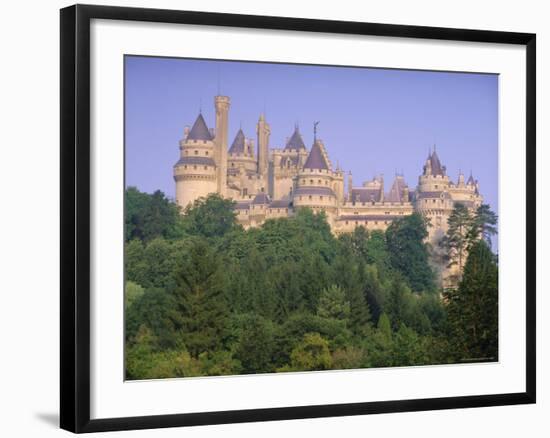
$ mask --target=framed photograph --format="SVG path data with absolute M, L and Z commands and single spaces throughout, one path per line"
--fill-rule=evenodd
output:
M 74 433 L 535 403 L 535 34 L 148 9 L 77 5 L 61 9 L 61 427 Z

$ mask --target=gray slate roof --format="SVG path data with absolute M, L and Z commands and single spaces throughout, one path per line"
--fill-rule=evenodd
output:
M 417 199 L 436 198 L 441 198 L 442 194 L 444 199 L 450 199 L 451 197 L 449 193 L 447 192 L 434 191 L 432 192 L 419 192 L 417 195 Z
M 329 167 L 322 152 L 321 147 L 318 142 L 315 142 L 312 147 L 312 148 L 304 165 L 304 169 L 319 169 L 328 170 Z
M 202 165 L 215 166 L 215 163 L 213 159 L 208 157 L 194 156 L 186 156 L 186 157 L 179 158 L 181 159 L 175 164 L 178 165 Z
M 199 114 L 188 135 L 186 140 L 213 140 L 210 132 L 202 115 L 203 114 Z
M 294 131 L 292 135 L 286 144 L 285 149 L 306 149 L 305 145 L 301 136 L 298 126 L 296 126 Z
M 245 201 L 243 202 L 237 202 L 234 208 L 238 210 L 245 210 L 249 209 L 250 203 Z
M 285 198 L 278 200 L 277 200 L 272 201 L 268 208 L 286 208 L 288 207 L 290 203 L 289 199 L 285 197 Z
M 245 153 L 245 137 L 243 132 L 242 129 L 239 129 L 228 152 L 236 154 L 241 153 Z
M 252 202 L 252 204 L 258 205 L 259 204 L 269 204 L 270 202 L 269 196 L 267 194 L 263 193 L 258 193 L 255 197 Z
M 358 220 L 371 220 L 375 221 L 392 220 L 404 217 L 403 215 L 347 215 L 343 216 L 340 216 L 339 219 L 340 221 L 351 220 L 351 221 Z
M 432 175 L 437 175 L 444 176 L 445 174 L 445 167 L 441 165 L 441 163 L 437 154 L 435 150 L 431 154 L 430 158 L 431 168 Z
M 406 186 L 404 179 L 400 176 L 396 176 L 396 177 L 389 192 L 385 197 L 385 201 L 388 202 L 398 203 L 401 202 L 406 202 L 409 200 L 403 198 L 403 191 Z
M 377 188 L 353 188 L 350 201 L 353 202 L 379 202 L 381 197 L 381 190 Z
M 467 184 L 471 184 L 474 185 L 475 183 L 475 181 L 471 173 L 467 181 Z
M 301 187 L 295 190 L 294 195 L 322 195 L 333 196 L 334 192 L 330 188 L 326 187 L 318 187 L 310 186 L 312 187 L 306 186 L 308 187 Z

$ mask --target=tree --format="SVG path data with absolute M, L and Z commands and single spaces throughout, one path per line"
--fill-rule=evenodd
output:
M 139 239 L 143 241 L 148 241 L 158 237 L 170 239 L 182 237 L 180 208 L 165 197 L 164 193 L 159 190 L 155 191 L 152 195 L 141 192 L 135 187 L 128 187 L 125 192 L 125 230 L 126 242 L 135 239 Z
M 485 359 L 498 360 L 498 270 L 494 256 L 485 241 L 481 240 L 474 243 L 470 249 L 463 276 L 458 288 L 446 291 L 445 296 L 447 303 L 448 320 L 452 335 L 451 346 L 458 360 Z
M 184 212 L 184 227 L 189 234 L 209 238 L 215 238 L 224 236 L 225 234 L 241 227 L 236 222 L 236 213 L 234 209 L 235 202 L 221 197 L 219 194 L 213 193 L 204 198 L 197 199 L 194 203 L 187 206 Z
M 249 314 L 244 317 L 241 322 L 242 326 L 239 331 L 239 335 L 235 354 L 235 358 L 240 361 L 244 373 L 261 373 L 272 372 L 274 369 L 274 362 L 273 357 L 276 347 L 276 334 L 274 326 L 271 322 L 257 315 Z
M 425 219 L 418 213 L 413 214 L 393 221 L 386 231 L 386 240 L 391 263 L 392 267 L 401 272 L 413 290 L 417 291 L 430 290 L 434 288 L 434 275 L 428 261 L 428 251 L 424 240 L 427 236 L 426 223 Z
M 492 236 L 497 235 L 497 216 L 490 208 L 489 204 L 482 204 L 477 208 L 472 221 L 472 225 L 468 237 L 471 244 L 480 238 L 484 239 L 491 248 L 492 240 Z
M 344 320 L 348 319 L 350 315 L 350 305 L 346 298 L 344 290 L 340 287 L 336 285 L 332 285 L 322 290 L 317 313 L 320 317 Z
M 222 262 L 215 250 L 203 239 L 196 239 L 192 244 L 186 261 L 177 268 L 175 274 L 175 280 L 176 284 L 174 290 L 175 304 L 178 314 L 175 323 L 181 330 L 186 348 L 194 358 L 198 357 L 199 353 L 213 351 L 221 347 L 226 335 L 228 311 L 225 293 L 226 289 L 226 279 Z
M 144 289 L 140 285 L 136 283 L 131 281 L 127 281 L 125 287 L 125 311 L 139 298 L 144 294 Z
M 456 203 L 452 213 L 451 214 L 448 219 L 448 228 L 446 241 L 446 245 L 449 251 L 449 267 L 457 264 L 458 272 L 462 272 L 468 248 L 472 234 L 473 221 L 469 211 L 462 203 Z
M 330 369 L 332 364 L 332 359 L 329 349 L 328 342 L 317 333 L 309 333 L 304 335 L 303 341 L 294 348 L 291 354 L 291 365 L 290 369 L 284 369 L 290 371 L 323 370 Z

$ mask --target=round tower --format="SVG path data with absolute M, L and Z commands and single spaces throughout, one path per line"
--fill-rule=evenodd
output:
M 214 159 L 216 148 L 212 134 L 208 128 L 202 114 L 199 115 L 190 131 L 186 130 L 184 137 L 180 142 L 180 158 L 174 166 L 173 171 L 176 188 L 176 201 L 178 205 L 184 208 L 199 198 L 218 191 L 217 167 Z
M 327 215 L 328 221 L 332 224 L 337 213 L 338 203 L 338 196 L 334 189 L 341 190 L 343 196 L 343 173 L 340 172 L 336 175 L 331 168 L 323 145 L 320 140 L 316 140 L 307 158 L 303 167 L 299 172 L 295 179 L 295 189 L 292 196 L 294 208 L 307 207 L 315 211 L 324 211 Z

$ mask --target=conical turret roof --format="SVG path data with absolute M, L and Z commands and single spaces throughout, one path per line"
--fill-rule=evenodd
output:
M 430 157 L 431 173 L 433 175 L 439 175 L 444 176 L 444 169 L 435 150 L 435 148 Z
M 295 149 L 297 150 L 302 149 L 306 149 L 305 145 L 302 138 L 297 125 L 296 125 L 294 131 L 292 135 L 289 139 L 286 144 L 285 149 Z
M 233 154 L 244 153 L 245 151 L 245 136 L 242 130 L 243 129 L 239 129 L 231 146 L 229 150 L 229 153 Z
M 315 142 L 312 147 L 312 148 L 304 165 L 304 169 L 321 169 L 328 170 L 329 168 L 328 164 L 326 160 L 320 145 L 319 142 Z
M 201 112 L 197 118 L 190 131 L 187 137 L 187 140 L 212 140 L 212 137 L 204 119 Z

